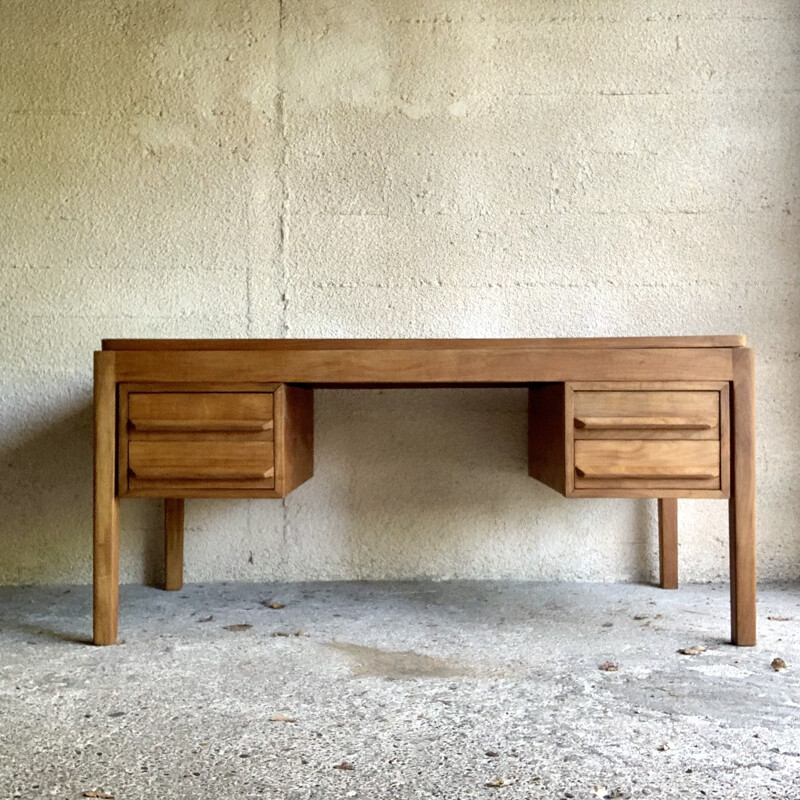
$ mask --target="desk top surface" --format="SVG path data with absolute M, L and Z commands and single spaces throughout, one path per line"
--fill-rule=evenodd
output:
M 712 336 L 626 337 L 594 338 L 520 338 L 498 339 L 103 339 L 102 350 L 127 351 L 284 350 L 433 350 L 480 350 L 513 351 L 532 349 L 608 349 L 723 348 L 745 347 L 746 340 L 744 335 L 720 335 Z

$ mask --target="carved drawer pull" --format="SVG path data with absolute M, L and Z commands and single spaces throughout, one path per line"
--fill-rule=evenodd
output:
M 225 431 L 260 431 L 273 429 L 273 420 L 216 419 L 212 420 L 190 419 L 130 419 L 131 428 L 139 432 L 166 432 L 170 431 L 189 432 L 195 431 L 200 432 Z
M 641 430 L 709 430 L 716 426 L 715 420 L 686 417 L 668 417 L 664 416 L 594 417 L 585 416 L 574 418 L 575 428 L 590 430 L 624 430 L 628 429 Z
M 145 466 L 130 470 L 131 475 L 140 480 L 181 481 L 204 480 L 263 480 L 274 476 L 274 468 L 265 469 L 259 466 L 216 466 L 208 467 L 199 464 L 190 466 L 160 467 L 149 467 Z
M 676 466 L 672 467 L 656 466 L 631 466 L 619 465 L 611 468 L 597 469 L 583 469 L 576 466 L 575 472 L 578 477 L 593 479 L 612 479 L 619 478 L 651 480 L 655 479 L 662 480 L 686 478 L 698 479 L 712 479 L 719 476 L 706 469 L 689 466 L 684 467 Z

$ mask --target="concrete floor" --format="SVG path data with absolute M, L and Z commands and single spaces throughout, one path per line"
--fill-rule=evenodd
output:
M 109 649 L 89 647 L 91 597 L 90 588 L 0 588 L 0 798 L 78 798 L 95 789 L 123 800 L 190 798 L 505 798 L 800 798 L 800 584 L 760 587 L 760 645 L 744 650 L 728 645 L 728 587 L 696 584 L 673 593 L 642 585 L 483 583 L 442 583 L 241 584 L 190 586 L 177 594 L 131 585 L 121 589 L 121 645 Z M 679 655 L 677 649 L 697 644 L 709 647 L 701 656 Z M 769 665 L 776 655 L 789 667 L 777 673 Z M 615 673 L 597 668 L 607 660 L 619 665 Z

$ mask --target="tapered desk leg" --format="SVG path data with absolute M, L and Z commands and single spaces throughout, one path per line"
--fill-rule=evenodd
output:
M 119 503 L 115 483 L 116 437 L 116 400 L 115 355 L 111 352 L 96 352 L 94 359 L 94 473 L 93 578 L 93 640 L 96 645 L 113 645 L 117 638 L 119 571 Z
M 733 643 L 742 646 L 756 645 L 756 527 L 755 504 L 756 481 L 754 352 L 750 348 L 733 349 L 733 366 L 731 430 L 732 434 L 731 497 L 729 501 L 729 525 L 731 592 L 731 626 Z
M 678 503 L 677 498 L 664 498 L 658 500 L 659 551 L 660 571 L 660 587 L 664 589 L 678 589 Z
M 183 550 L 184 528 L 184 499 L 169 498 L 164 500 L 165 556 L 165 590 L 180 590 L 183 585 Z

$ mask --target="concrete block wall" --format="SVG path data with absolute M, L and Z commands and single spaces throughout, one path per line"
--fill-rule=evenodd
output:
M 800 465 L 800 7 L 792 0 L 344 0 L 152 0 L 0 0 L 0 519 L 0 583 L 91 581 L 91 354 L 103 337 L 430 337 L 746 333 L 758 354 L 760 577 L 797 578 Z M 426 577 L 645 580 L 657 573 L 655 501 L 567 501 L 525 475 L 525 393 L 517 390 L 317 392 L 316 477 L 284 501 L 191 501 L 187 506 L 186 575 L 188 581 Z M 684 500 L 681 504 L 681 571 L 683 580 L 727 579 L 726 503 Z M 122 580 L 157 581 L 161 572 L 160 505 L 128 500 L 122 507 Z

